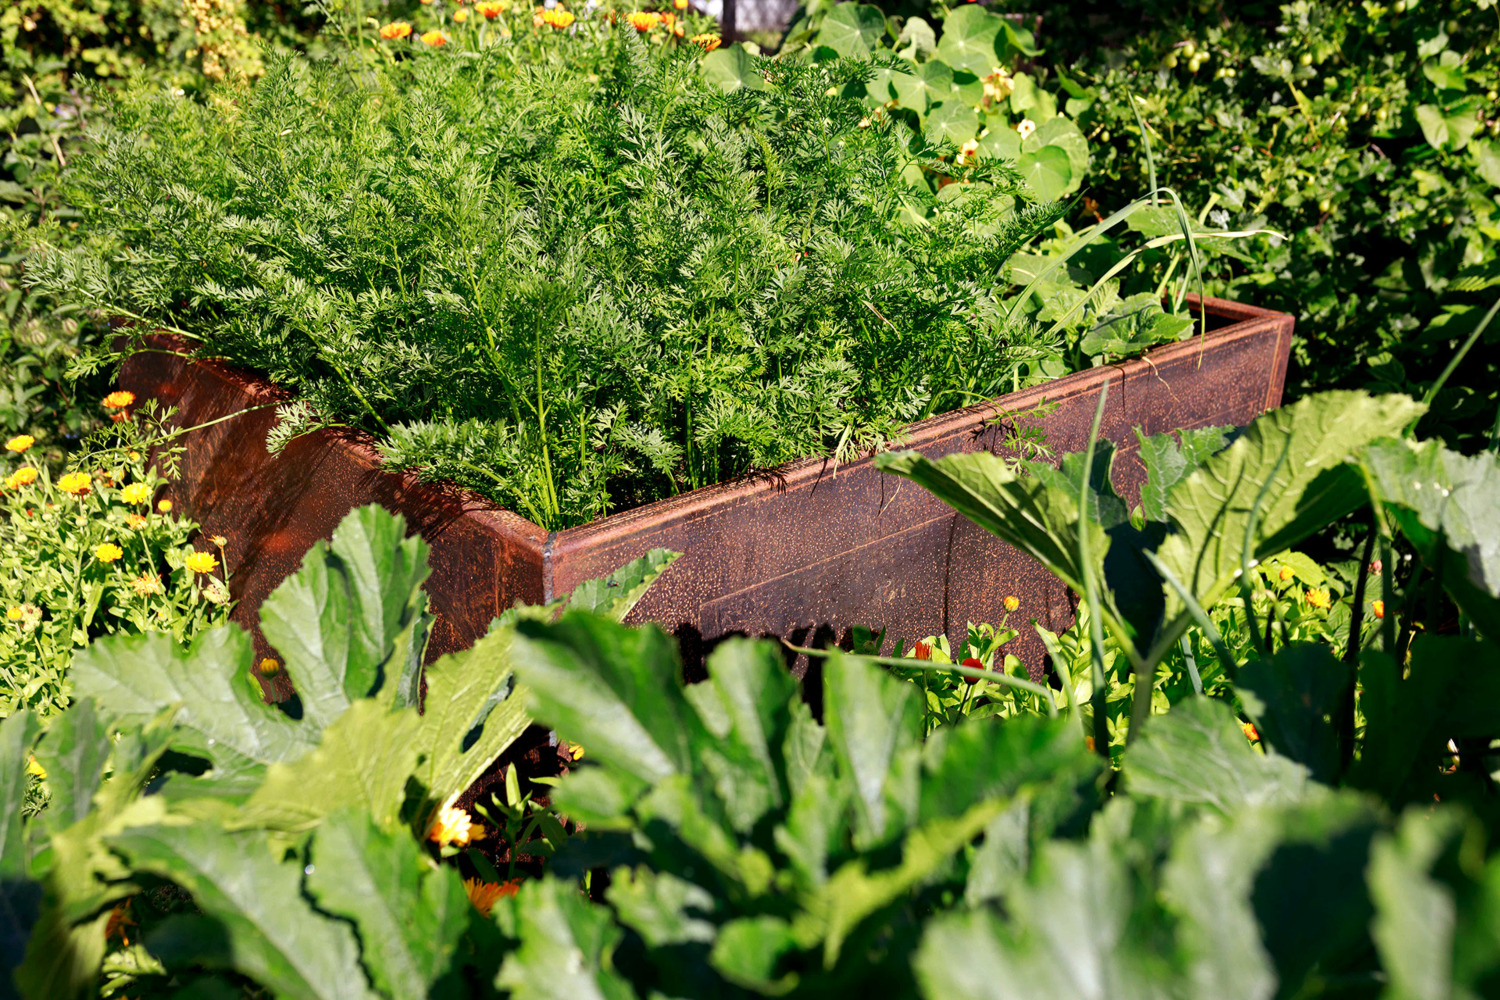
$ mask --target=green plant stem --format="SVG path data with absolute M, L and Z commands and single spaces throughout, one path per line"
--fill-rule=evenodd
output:
M 1093 459 L 1108 394 L 1109 382 L 1105 381 L 1102 385 L 1083 462 L 1083 472 L 1079 494 L 1079 560 L 1090 617 L 1091 675 L 1093 687 L 1091 695 L 1095 749 L 1105 760 L 1109 760 L 1109 743 L 1106 713 L 1107 697 L 1103 655 L 1104 649 L 1103 624 L 1098 586 L 1092 563 L 1092 547 L 1089 530 L 1089 495 Z M 1149 688 L 1154 682 L 1154 674 L 1148 673 L 1144 681 Z M 1138 674 L 1136 679 L 1138 695 L 1142 677 Z
M 1500 308 L 1500 299 L 1496 300 L 1462 346 L 1455 354 L 1438 378 L 1423 396 L 1422 403 L 1430 405 L 1446 382 L 1484 332 Z M 1415 420 L 1407 429 L 1408 436 L 1412 433 L 1417 421 Z
M 1346 773 L 1353 762 L 1354 752 L 1357 672 L 1357 666 L 1363 620 L 1363 608 L 1370 566 L 1377 530 L 1373 525 L 1363 549 L 1351 613 L 1349 639 L 1343 658 L 1350 668 L 1339 706 L 1338 733 L 1340 751 L 1341 773 Z
M 1039 696 L 1045 703 L 1050 717 L 1056 717 L 1058 713 L 1054 696 L 1048 688 L 1030 681 L 1011 676 L 1002 670 L 983 670 L 952 664 L 940 664 L 927 661 L 850 653 L 839 650 L 829 650 L 797 646 L 783 639 L 783 645 L 794 652 L 806 655 L 826 657 L 836 652 L 850 658 L 881 665 L 921 671 L 951 673 L 980 680 L 997 681 L 1008 686 Z

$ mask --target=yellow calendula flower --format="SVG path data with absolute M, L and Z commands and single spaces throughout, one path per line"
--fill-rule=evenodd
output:
M 59 479 L 57 483 L 58 488 L 66 493 L 77 495 L 87 494 L 90 490 L 91 477 L 88 473 L 79 471 L 66 474 Z
M 1371 607 L 1374 617 L 1382 620 L 1385 616 L 1385 601 L 1377 599 L 1371 602 Z
M 440 31 L 435 29 L 424 33 L 420 36 L 422 42 L 431 47 L 440 47 L 447 44 L 448 38 Z
M 499 883 L 487 882 L 476 879 L 464 879 L 464 888 L 471 903 L 484 917 L 489 918 L 494 905 L 499 899 L 516 895 L 520 887 L 520 879 Z
M 275 659 L 270 657 L 266 657 L 261 659 L 258 665 L 259 672 L 264 676 L 272 676 L 276 674 L 280 668 L 280 663 Z
M 483 835 L 482 828 L 474 824 L 466 810 L 450 806 L 444 806 L 428 830 L 428 839 L 441 847 L 452 846 L 466 847 L 471 841 L 482 839 Z
M 30 774 L 39 778 L 45 780 L 47 776 L 47 772 L 37 760 L 34 755 L 29 755 L 26 770 Z
M 456 23 L 462 23 L 466 22 L 469 16 L 469 11 L 466 9 L 459 9 L 453 13 L 453 21 Z
M 504 12 L 507 5 L 502 3 L 497 0 L 481 0 L 476 5 L 475 10 L 482 16 L 488 20 L 493 20 L 498 17 Z
M 163 499 L 157 503 L 157 510 L 163 514 L 168 513 L 172 510 L 173 506 L 172 501 L 168 499 Z
M 123 550 L 117 545 L 113 543 L 103 543 L 95 547 L 94 552 L 95 557 L 101 562 L 110 563 L 117 561 L 123 556 Z
M 1309 604 L 1316 608 L 1327 610 L 1331 607 L 1331 598 L 1328 590 L 1321 588 L 1311 588 L 1306 591 L 1306 598 Z
M 1020 605 L 1019 599 L 1013 595 L 1009 595 L 1004 600 L 1004 606 L 1007 611 L 1014 611 L 1018 609 Z
M 132 514 L 127 517 L 127 525 L 132 529 L 139 530 L 147 526 L 149 520 L 145 516 L 138 514 Z
M 648 32 L 657 27 L 661 22 L 661 15 L 655 12 L 638 11 L 627 14 L 627 21 L 639 32 L 643 33 Z
M 24 610 L 19 606 L 12 606 L 7 611 L 7 616 L 10 621 L 20 621 L 24 619 L 25 615 Z
M 690 0 L 673 0 L 673 6 L 678 10 L 684 10 L 688 8 Z
M 693 36 L 690 41 L 704 49 L 705 52 L 711 52 L 717 49 L 721 45 L 722 41 L 721 36 L 706 33 Z
M 131 391 L 119 390 L 110 393 L 104 398 L 103 402 L 106 407 L 113 409 L 121 409 L 130 406 L 135 400 L 135 396 Z
M 6 444 L 6 449 L 17 454 L 21 454 L 28 450 L 34 443 L 35 439 L 30 435 L 22 434 L 11 438 Z
M 28 485 L 34 482 L 38 476 L 37 470 L 30 467 L 23 467 L 18 469 L 7 478 L 6 483 L 9 488 L 14 489 L 24 485 Z
M 200 574 L 208 574 L 214 572 L 218 567 L 218 560 L 212 553 L 204 552 L 191 552 L 184 560 L 184 566 L 193 573 Z
M 1281 581 L 1287 581 L 1292 579 L 1295 576 L 1294 571 L 1287 567 L 1283 567 L 1279 572 L 1278 576 Z
M 134 505 L 140 505 L 148 502 L 152 491 L 150 486 L 144 483 L 131 483 L 123 488 L 120 492 L 121 498 L 127 503 Z
M 575 17 L 572 13 L 559 7 L 551 10 L 544 10 L 540 15 L 541 21 L 559 30 L 566 29 L 574 23 Z
M 410 36 L 412 32 L 412 27 L 410 23 L 402 21 L 388 23 L 379 29 L 380 38 L 388 40 L 402 39 Z

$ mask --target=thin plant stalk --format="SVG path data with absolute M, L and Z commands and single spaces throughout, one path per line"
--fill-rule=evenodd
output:
M 1105 760 L 1109 760 L 1109 744 L 1106 712 L 1107 696 L 1103 657 L 1104 647 L 1103 624 L 1098 586 L 1092 563 L 1092 547 L 1089 528 L 1089 494 L 1094 453 L 1099 435 L 1109 387 L 1107 379 L 1102 385 L 1085 454 L 1079 494 L 1079 557 L 1090 621 L 1091 676 L 1093 687 L 1091 695 L 1095 749 Z M 1146 682 L 1152 683 L 1154 675 Z M 1142 680 L 1138 675 L 1137 684 Z
M 945 664 L 900 658 L 849 653 L 841 650 L 831 650 L 797 646 L 783 640 L 783 644 L 790 650 L 804 655 L 827 657 L 837 652 L 846 657 L 874 664 L 920 671 L 950 673 L 974 679 L 995 681 L 1040 697 L 1046 706 L 1050 717 L 1056 717 L 1058 713 L 1055 699 L 1051 691 L 1043 685 L 1009 675 L 1002 670 L 985 670 L 966 667 L 955 664 Z

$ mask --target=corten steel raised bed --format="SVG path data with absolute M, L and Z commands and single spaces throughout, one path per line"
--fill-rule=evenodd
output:
M 540 603 L 660 546 L 684 553 L 632 612 L 632 620 L 655 620 L 679 636 L 690 661 L 710 642 L 732 634 L 780 636 L 801 644 L 843 639 L 854 624 L 881 628 L 906 641 L 939 633 L 961 642 L 968 622 L 999 621 L 1007 594 L 1019 597 L 1021 636 L 1010 648 L 1036 671 L 1045 653 L 1026 621 L 1060 630 L 1074 618 L 1068 593 L 1050 574 L 909 482 L 880 473 L 865 459 L 836 466 L 828 459 L 803 460 L 746 480 L 710 487 L 552 533 L 467 491 L 420 484 L 411 476 L 383 472 L 368 437 L 327 430 L 296 440 L 274 458 L 263 447 L 275 410 L 268 407 L 189 434 L 176 499 L 211 534 L 226 535 L 236 619 L 253 628 L 260 602 L 353 507 L 373 502 L 402 513 L 431 546 L 430 604 L 436 615 L 431 654 L 464 648 L 483 634 L 493 617 L 518 600 Z M 1212 425 L 1242 425 L 1280 402 L 1293 324 L 1292 316 L 1210 298 L 1210 334 L 1153 350 L 1145 357 L 1087 371 L 912 425 L 904 445 L 932 455 L 1001 448 L 1009 421 L 1019 418 L 1044 429 L 1048 448 L 1059 454 L 1084 448 L 1102 386 L 1110 384 L 1101 432 L 1119 448 L 1116 481 L 1132 504 L 1144 479 L 1133 427 L 1151 434 Z M 287 396 L 263 380 L 220 364 L 155 351 L 134 354 L 124 365 L 121 386 L 179 407 L 185 427 Z

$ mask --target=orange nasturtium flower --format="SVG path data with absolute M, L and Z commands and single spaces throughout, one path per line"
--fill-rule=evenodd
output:
M 218 560 L 212 553 L 195 551 L 187 555 L 184 561 L 184 566 L 193 573 L 200 574 L 209 574 L 218 568 Z
M 482 16 L 488 20 L 493 20 L 505 11 L 505 5 L 497 0 L 481 0 L 476 5 L 475 9 Z
M 706 33 L 693 36 L 690 41 L 700 46 L 707 52 L 711 52 L 717 49 L 721 45 L 722 41 L 721 36 Z
M 1385 604 L 1383 600 L 1375 600 L 1371 602 L 1371 608 L 1375 618 L 1382 619 L 1385 617 Z
M 1321 588 L 1314 588 L 1306 590 L 1306 598 L 1309 604 L 1316 608 L 1327 610 L 1331 607 L 1331 598 L 1328 590 Z
M 1252 742 L 1258 742 L 1260 738 L 1256 728 L 1251 722 L 1243 722 L 1242 729 L 1248 741 Z
M 638 32 L 645 33 L 657 27 L 661 21 L 661 15 L 655 12 L 646 12 L 638 11 L 627 14 L 627 20 Z
M 89 473 L 80 471 L 69 473 L 61 477 L 57 483 L 59 489 L 66 493 L 77 495 L 81 495 L 89 492 L 91 479 Z
M 379 29 L 380 38 L 388 40 L 401 39 L 411 36 L 412 31 L 411 23 L 399 21 L 386 24 Z
M 112 392 L 105 396 L 103 402 L 106 407 L 113 409 L 121 409 L 130 405 L 135 401 L 135 395 L 129 391 L 120 390 Z
M 447 44 L 447 37 L 440 31 L 435 29 L 425 33 L 420 36 L 422 42 L 431 47 L 439 47 Z
M 109 563 L 119 560 L 123 555 L 123 551 L 119 546 L 112 543 L 103 543 L 95 547 L 94 552 L 95 557 L 101 562 Z
M 1281 581 L 1286 581 L 1292 579 L 1295 575 L 1293 570 L 1288 567 L 1283 567 L 1279 572 L 1278 576 Z
M 11 438 L 5 445 L 6 449 L 17 454 L 22 454 L 32 446 L 35 439 L 30 435 L 23 434 Z
M 135 505 L 143 504 L 149 501 L 151 493 L 151 488 L 148 484 L 137 482 L 124 486 L 120 493 L 122 499 L 127 503 Z
M 28 485 L 36 480 L 38 475 L 37 470 L 31 467 L 21 467 L 9 476 L 6 483 L 9 488 L 14 489 L 23 485 Z
M 463 884 L 467 895 L 471 903 L 482 916 L 488 918 L 495 902 L 502 898 L 516 895 L 520 887 L 520 879 L 515 879 L 502 883 L 487 882 L 476 879 L 465 879 Z

